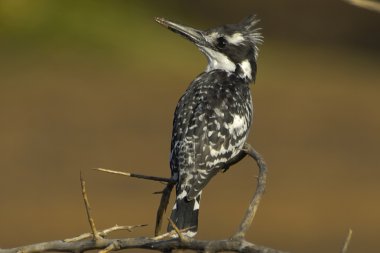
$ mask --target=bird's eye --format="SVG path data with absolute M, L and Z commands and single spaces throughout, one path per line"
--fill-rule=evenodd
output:
M 227 44 L 227 40 L 223 37 L 218 37 L 216 41 L 216 44 L 217 48 L 221 49 L 225 48 L 225 47 Z

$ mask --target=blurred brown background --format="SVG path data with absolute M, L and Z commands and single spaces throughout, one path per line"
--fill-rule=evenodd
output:
M 1 0 L 0 9 L 0 247 L 9 247 L 43 241 L 70 237 L 89 231 L 80 191 L 79 171 L 84 172 L 95 219 L 99 230 L 117 224 L 124 225 L 148 223 L 149 227 L 131 233 L 119 232 L 113 235 L 119 237 L 153 235 L 155 211 L 160 197 L 150 193 L 162 189 L 161 184 L 94 172 L 89 168 L 104 167 L 161 176 L 169 176 L 168 162 L 172 116 L 177 100 L 193 78 L 205 68 L 206 60 L 193 45 L 153 22 L 153 16 L 163 16 L 178 22 L 200 28 L 206 28 L 225 23 L 238 21 L 248 14 L 256 13 L 260 19 L 265 42 L 260 52 L 257 82 L 253 87 L 256 111 L 250 142 L 263 154 L 269 166 L 268 188 L 248 236 L 255 243 L 293 252 L 338 252 L 350 227 L 355 231 L 349 252 L 379 252 L 380 228 L 380 170 L 379 166 L 380 132 L 380 15 L 339 1 L 263 1 L 95 1 Z M 204 194 L 201 214 L 199 239 L 225 238 L 235 231 L 255 187 L 257 171 L 252 161 L 247 159 L 225 174 L 219 175 L 211 182 Z

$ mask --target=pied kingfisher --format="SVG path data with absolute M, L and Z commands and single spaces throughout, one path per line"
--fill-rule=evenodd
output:
M 179 229 L 192 228 L 183 233 L 191 238 L 197 233 L 199 208 L 202 191 L 212 177 L 221 171 L 226 171 L 229 167 L 243 158 L 246 153 L 242 151 L 243 146 L 247 139 L 253 116 L 253 109 L 250 84 L 255 81 L 257 67 L 258 45 L 262 43 L 262 37 L 256 26 L 258 21 L 254 16 L 250 16 L 236 24 L 229 24 L 204 31 L 174 23 L 163 18 L 156 18 L 157 22 L 194 43 L 207 58 L 208 66 L 189 86 L 180 99 L 176 107 L 174 116 L 171 147 L 170 164 L 172 176 L 177 182 L 176 187 L 176 201 L 172 210 L 171 219 Z M 174 230 L 170 223 L 167 231 Z

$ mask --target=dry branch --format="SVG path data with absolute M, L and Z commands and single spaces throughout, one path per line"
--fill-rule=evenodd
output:
M 116 225 L 112 227 L 99 232 L 99 236 L 103 238 L 105 237 L 112 232 L 116 231 L 125 230 L 132 232 L 135 228 L 147 226 L 147 224 L 143 224 L 139 225 L 127 226 L 122 226 Z M 85 233 L 76 237 L 65 239 L 63 240 L 66 242 L 73 242 L 82 240 L 94 237 L 92 233 Z
M 249 206 L 241 223 L 237 232 L 233 237 L 236 238 L 244 238 L 244 237 L 252 222 L 258 208 L 261 198 L 265 191 L 266 181 L 267 167 L 265 162 L 262 157 L 250 144 L 246 143 L 243 150 L 251 157 L 255 160 L 259 168 L 259 175 L 256 180 L 258 181 L 256 190 Z
M 96 241 L 92 240 L 86 240 L 74 242 L 66 242 L 62 240 L 58 240 L 9 249 L 0 249 L 0 253 L 31 253 L 52 251 L 69 252 L 82 252 L 92 250 L 110 250 L 133 249 L 147 249 L 161 251 L 168 251 L 176 249 L 186 249 L 198 251 L 205 251 L 206 249 L 212 252 L 232 251 L 235 252 L 260 253 L 283 253 L 285 252 L 257 245 L 244 240 L 233 240 L 229 239 L 223 240 L 214 240 L 210 241 L 189 239 L 189 240 L 182 241 L 175 239 L 155 240 L 154 238 L 140 237 L 138 238 L 112 239 L 104 239 L 102 238 Z
M 244 240 L 244 236 L 252 221 L 265 188 L 266 174 L 266 166 L 260 155 L 247 143 L 243 150 L 254 159 L 259 166 L 259 173 L 257 189 L 237 233 L 231 239 L 207 241 L 191 239 L 183 236 L 184 230 L 180 230 L 176 229 L 175 234 L 169 233 L 151 238 L 146 237 L 119 239 L 105 239 L 104 237 L 109 233 L 116 230 L 129 229 L 134 227 L 116 226 L 101 232 L 96 231 L 95 223 L 91 215 L 90 207 L 82 174 L 80 176 L 83 197 L 88 218 L 92 233 L 85 234 L 69 239 L 41 243 L 10 249 L 0 249 L 0 253 L 6 253 L 21 252 L 25 253 L 51 251 L 74 252 L 83 252 L 89 250 L 99 249 L 103 253 L 124 249 L 137 248 L 158 250 L 159 251 L 170 251 L 176 249 L 188 249 L 197 251 L 212 252 L 228 251 L 243 252 L 268 253 L 279 253 L 280 251 L 256 245 Z M 175 185 L 172 179 L 148 176 L 99 168 L 95 170 L 104 172 L 168 183 L 164 190 L 157 215 L 156 234 L 161 225 L 162 217 L 167 205 L 172 189 Z M 173 227 L 176 228 L 173 222 Z
M 277 250 L 262 246 L 259 246 L 245 240 L 244 237 L 252 222 L 265 189 L 267 168 L 265 163 L 260 154 L 252 148 L 249 144 L 245 144 L 243 151 L 248 155 L 255 160 L 259 168 L 258 183 L 254 195 L 237 232 L 229 239 L 206 241 L 186 237 L 182 234 L 189 229 L 177 230 L 154 237 L 146 237 L 115 239 L 106 239 L 105 236 L 114 231 L 121 230 L 126 230 L 130 231 L 134 228 L 146 225 L 128 226 L 115 226 L 100 232 L 96 231 L 95 222 L 91 216 L 90 207 L 82 174 L 80 176 L 83 197 L 88 218 L 92 233 L 86 233 L 76 237 L 64 240 L 59 240 L 6 249 L 0 249 L 0 253 L 28 253 L 52 251 L 80 253 L 91 250 L 100 250 L 99 253 L 106 253 L 126 249 L 146 249 L 155 250 L 163 252 L 170 252 L 176 249 L 193 250 L 199 252 L 205 252 L 209 253 L 226 251 L 256 253 L 283 253 L 283 251 Z M 148 176 L 105 169 L 95 169 L 99 171 L 156 181 L 166 182 L 167 184 L 164 190 L 157 215 L 156 235 L 161 225 L 162 217 L 167 205 L 172 190 L 175 184 L 172 179 Z M 346 253 L 348 245 L 351 239 L 352 231 L 350 230 L 341 252 Z M 175 229 L 175 223 L 171 223 Z
M 80 176 L 81 188 L 84 202 L 88 220 L 90 225 L 93 237 L 93 241 L 94 239 L 95 241 L 101 238 L 98 233 L 96 228 L 95 223 L 91 215 L 91 210 L 87 195 L 85 186 L 85 182 L 82 176 L 82 174 L 80 171 Z

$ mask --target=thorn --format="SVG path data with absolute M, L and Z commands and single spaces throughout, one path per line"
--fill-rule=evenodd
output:
M 109 173 L 119 175 L 136 178 L 148 180 L 161 182 L 162 183 L 175 183 L 175 181 L 171 178 L 165 178 L 153 176 L 144 175 L 140 174 L 125 172 L 119 171 L 103 168 L 93 168 L 93 170 Z

